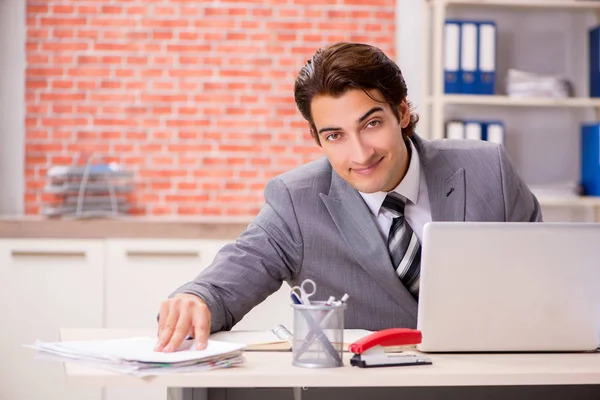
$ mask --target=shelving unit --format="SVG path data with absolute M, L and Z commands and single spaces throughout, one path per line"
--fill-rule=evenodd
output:
M 556 9 L 585 10 L 596 9 L 600 10 L 600 3 L 596 1 L 551 0 L 448 0 L 445 2 L 449 5 L 484 6 L 523 8 L 537 8 Z
M 600 98 L 569 98 L 563 99 L 541 98 L 516 98 L 503 95 L 488 96 L 478 95 L 443 95 L 439 98 L 428 97 L 427 101 L 433 103 L 440 102 L 444 104 L 469 105 L 492 106 L 521 107 L 582 107 L 587 108 L 592 107 L 600 109 Z
M 421 83 L 423 104 L 419 109 L 420 119 L 420 134 L 431 139 L 439 139 L 444 137 L 445 122 L 448 118 L 447 108 L 477 110 L 483 107 L 496 111 L 509 112 L 527 109 L 534 113 L 547 108 L 552 112 L 564 112 L 563 109 L 581 112 L 593 112 L 596 119 L 600 121 L 600 98 L 587 98 L 578 93 L 579 97 L 561 99 L 539 98 L 515 98 L 500 94 L 491 96 L 477 95 L 444 95 L 444 62 L 443 58 L 444 48 L 444 25 L 449 13 L 477 10 L 485 13 L 487 19 L 494 19 L 494 12 L 515 13 L 517 19 L 524 12 L 546 13 L 552 11 L 583 13 L 591 14 L 596 23 L 600 23 L 600 1 L 558 0 L 423 0 L 424 7 L 422 28 L 423 49 L 421 63 L 423 70 Z M 593 207 L 596 221 L 600 222 L 600 198 L 587 197 L 559 198 L 547 198 L 543 197 L 539 199 L 543 207 Z M 505 77 L 497 72 L 497 81 Z M 503 46 L 499 39 L 498 46 Z M 580 61 L 587 63 L 587 58 Z

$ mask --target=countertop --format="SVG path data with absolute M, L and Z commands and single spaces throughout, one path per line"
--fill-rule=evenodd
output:
M 171 217 L 125 217 L 101 219 L 75 219 L 71 218 L 51 219 L 39 216 L 30 216 L 20 217 L 2 216 L 0 220 L 0 238 L 178 238 L 201 239 L 234 239 L 245 230 L 252 218 Z

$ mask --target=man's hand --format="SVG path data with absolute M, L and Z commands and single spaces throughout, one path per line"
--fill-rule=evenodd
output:
M 177 349 L 188 335 L 194 337 L 196 349 L 201 350 L 205 348 L 210 331 L 211 321 L 211 314 L 205 302 L 198 296 L 191 294 L 178 294 L 172 298 L 164 301 L 161 305 L 159 320 L 158 342 L 155 351 L 173 352 Z

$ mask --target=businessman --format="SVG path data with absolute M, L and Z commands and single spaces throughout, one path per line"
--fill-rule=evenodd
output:
M 318 284 L 317 297 L 350 295 L 351 303 L 345 314 L 345 327 L 378 330 L 393 327 L 416 327 L 422 233 L 424 224 L 430 221 L 542 221 L 539 203 L 519 176 L 501 146 L 483 141 L 425 140 L 414 134 L 418 116 L 411 112 L 405 81 L 398 66 L 377 48 L 362 44 L 339 43 L 317 51 L 301 70 L 295 82 L 295 98 L 299 111 L 309 123 L 311 134 L 326 156 L 272 179 L 265 188 L 265 204 L 255 219 L 235 242 L 224 247 L 210 266 L 193 281 L 181 286 L 160 306 L 158 351 L 174 351 L 188 334 L 194 337 L 198 348 L 204 348 L 209 333 L 232 328 L 249 311 L 278 289 L 284 281 L 294 285 L 310 277 Z

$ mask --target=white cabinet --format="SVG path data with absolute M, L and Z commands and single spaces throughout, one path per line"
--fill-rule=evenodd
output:
M 181 285 L 192 280 L 211 263 L 219 250 L 230 241 L 226 240 L 187 239 L 108 239 L 107 243 L 105 304 L 106 328 L 157 328 L 156 318 L 161 302 L 167 299 L 168 295 Z M 292 315 L 290 307 L 289 287 L 285 282 L 279 291 L 273 294 L 249 313 L 244 318 L 234 329 L 269 329 L 274 325 L 281 322 L 291 327 Z
M 168 295 L 180 286 L 194 279 L 213 259 L 220 248 L 228 242 L 223 240 L 189 239 L 110 239 L 105 242 L 107 247 L 105 304 L 106 328 L 157 328 L 156 318 L 161 302 L 167 299 Z
M 105 328 L 157 328 L 156 318 L 162 301 L 166 300 L 168 295 L 183 284 L 194 279 L 213 259 L 218 251 L 228 241 L 220 240 L 194 239 L 107 239 L 106 244 L 106 252 L 105 275 L 106 279 L 105 302 Z M 167 390 L 158 388 L 106 388 L 106 400 L 128 400 L 134 398 L 149 400 L 165 400 Z
M 103 272 L 103 258 L 104 246 L 101 240 L 86 240 L 6 239 L 0 241 L 0 314 L 2 318 L 2 330 L 0 344 L 0 398 L 24 400 L 101 400 L 100 388 L 66 386 L 63 365 L 52 361 L 35 360 L 35 351 L 21 346 L 34 343 L 36 339 L 47 341 L 58 341 L 60 328 L 102 328 Z
M 66 385 L 62 364 L 54 361 L 35 360 L 35 351 L 21 346 L 34 343 L 37 338 L 43 341 L 59 341 L 59 329 L 70 328 L 158 328 L 156 319 L 160 305 L 176 288 L 192 280 L 211 263 L 219 250 L 230 241 L 203 239 L 102 239 L 87 240 L 65 239 L 0 239 L 0 311 L 4 328 L 0 339 L 0 399 L 37 400 L 127 400 L 131 399 L 162 400 L 166 398 L 166 390 L 158 388 L 112 388 L 76 387 Z M 279 322 L 291 328 L 292 317 L 288 286 L 285 282 L 280 289 L 251 311 L 234 329 L 266 330 Z

